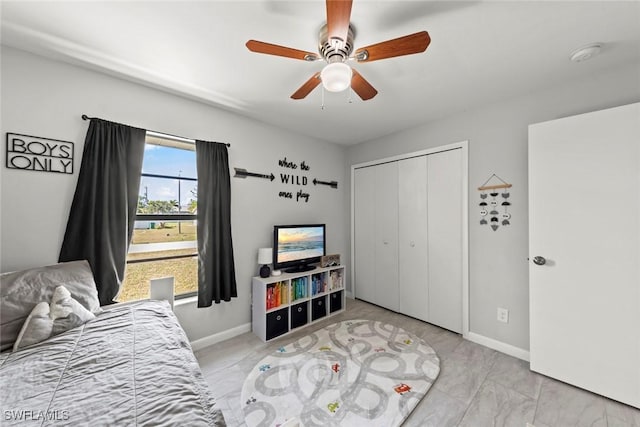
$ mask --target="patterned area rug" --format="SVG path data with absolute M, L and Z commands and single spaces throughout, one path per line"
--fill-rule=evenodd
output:
M 420 338 L 393 325 L 371 320 L 350 320 L 330 325 L 279 349 L 259 362 L 245 380 L 241 395 L 243 412 L 247 426 L 278 426 L 296 417 L 304 427 L 321 426 L 376 426 L 387 427 L 400 425 L 427 392 L 439 374 L 439 359 L 433 349 Z

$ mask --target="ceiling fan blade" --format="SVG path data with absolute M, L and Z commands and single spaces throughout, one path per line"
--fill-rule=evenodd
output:
M 320 72 L 317 72 L 298 89 L 295 93 L 291 95 L 291 98 L 296 100 L 305 98 L 307 95 L 321 83 L 320 76 Z
M 386 41 L 365 47 L 357 49 L 354 56 L 358 62 L 367 62 L 399 56 L 414 54 L 424 52 L 429 45 L 431 40 L 428 32 L 423 31 L 417 33 Z
M 273 55 L 309 61 L 313 61 L 321 59 L 318 54 L 313 53 L 277 45 L 254 40 L 249 40 L 246 44 L 246 46 L 251 52 Z
M 358 95 L 361 99 L 365 101 L 370 99 L 376 96 L 378 92 L 367 80 L 363 78 L 361 74 L 354 69 L 352 69 L 352 74 L 351 87 Z
M 327 26 L 328 40 L 336 39 L 340 40 L 343 44 L 346 43 L 349 29 L 352 4 L 352 0 L 326 0 Z

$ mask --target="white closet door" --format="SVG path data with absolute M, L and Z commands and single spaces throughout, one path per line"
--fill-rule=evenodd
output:
M 427 155 L 398 161 L 398 167 L 399 185 L 398 190 L 399 208 L 399 312 L 429 322 L 428 297 L 428 261 L 427 180 Z
M 375 256 L 368 265 L 372 265 L 375 272 L 376 296 L 374 303 L 391 310 L 398 311 L 398 187 L 398 162 L 391 162 L 375 166 L 375 193 L 376 197 L 375 208 Z
M 458 333 L 462 333 L 462 288 L 463 256 L 462 233 L 463 229 L 462 218 L 463 165 L 461 148 L 427 155 L 428 231 L 428 256 L 429 268 L 428 273 L 429 295 L 429 322 Z
M 375 167 L 366 167 L 354 170 L 354 278 L 355 284 L 354 288 L 356 297 L 369 302 L 376 303 L 377 299 L 375 285 L 376 287 L 374 266 L 375 244 Z

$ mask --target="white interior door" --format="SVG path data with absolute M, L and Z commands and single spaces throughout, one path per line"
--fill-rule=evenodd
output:
M 461 148 L 427 155 L 428 208 L 428 256 L 429 268 L 428 273 L 429 295 L 429 322 L 458 333 L 462 333 L 463 251 L 463 162 Z
M 374 303 L 378 300 L 376 296 L 374 263 L 375 249 L 375 169 L 371 167 L 354 169 L 354 264 L 355 297 Z
M 640 104 L 625 106 L 533 125 L 529 126 L 529 196 L 530 258 L 543 265 L 530 263 L 530 358 L 532 370 L 628 404 L 640 408 Z
M 398 189 L 399 211 L 399 220 L 398 224 L 399 232 L 398 246 L 399 262 L 398 274 L 399 278 L 399 312 L 429 322 L 428 299 L 428 241 L 427 228 L 428 224 L 427 215 L 427 156 L 420 156 L 399 161 L 398 166 L 399 185 Z
M 398 177 L 398 162 L 389 162 L 372 167 L 375 172 L 375 195 L 376 199 L 374 211 L 375 219 L 375 243 L 374 247 L 375 253 L 373 265 L 375 273 L 376 300 L 372 301 L 376 304 L 394 311 L 398 311 Z

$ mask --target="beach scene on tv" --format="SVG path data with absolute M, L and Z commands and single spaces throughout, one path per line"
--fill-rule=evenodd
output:
M 278 262 L 284 262 L 322 256 L 324 255 L 324 250 L 323 246 L 324 242 L 323 227 L 301 227 L 303 228 L 280 229 L 278 233 Z

